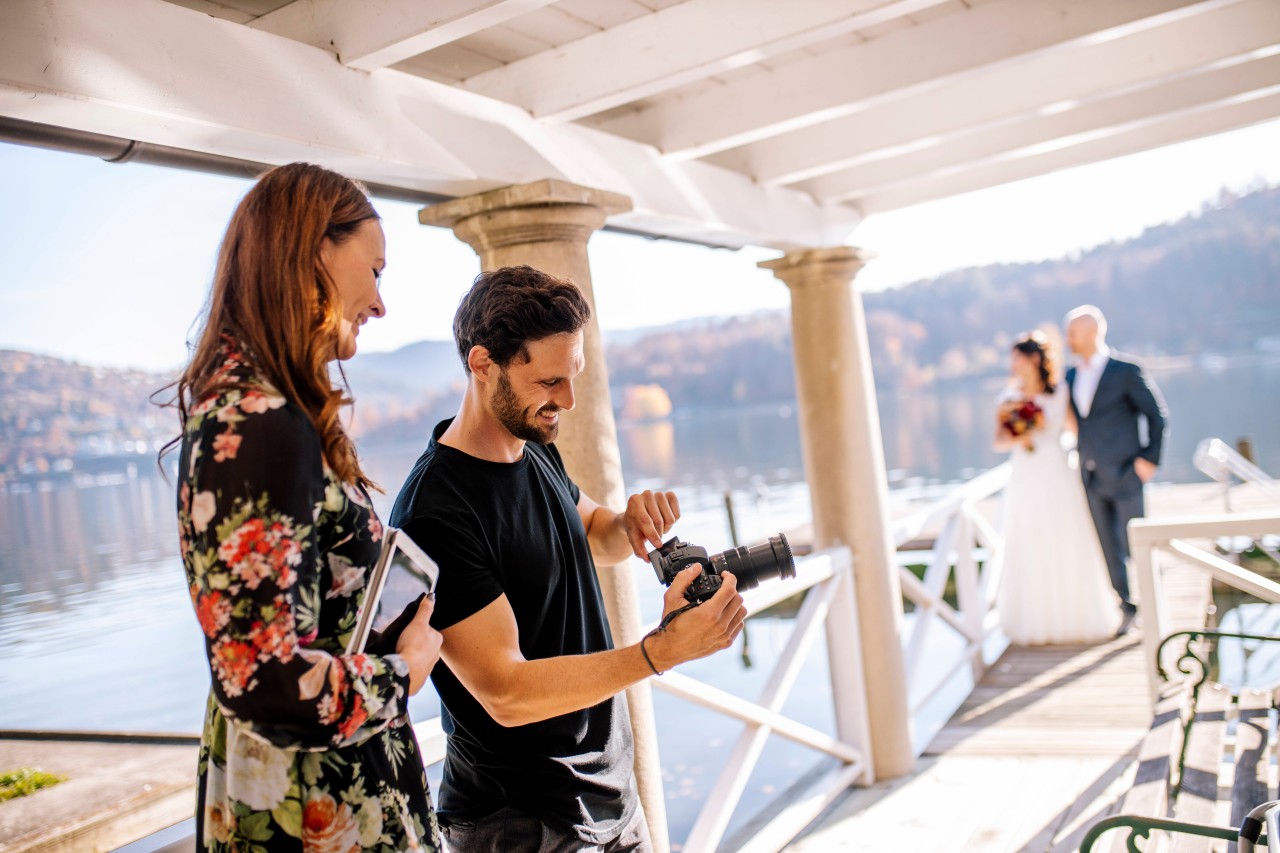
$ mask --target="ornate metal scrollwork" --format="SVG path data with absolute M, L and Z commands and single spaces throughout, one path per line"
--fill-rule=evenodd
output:
M 1144 853 L 1143 847 L 1139 847 L 1139 841 L 1146 843 L 1150 840 L 1150 833 L 1154 830 L 1195 835 L 1205 837 L 1230 841 L 1238 841 L 1238 834 L 1236 829 L 1203 825 L 1160 818 L 1153 818 L 1131 815 L 1115 815 L 1099 821 L 1093 825 L 1082 840 L 1079 853 L 1091 853 L 1094 846 L 1101 836 L 1112 829 L 1129 828 L 1130 832 L 1126 839 L 1126 847 L 1129 853 Z
M 1280 642 L 1280 636 L 1258 635 L 1206 630 L 1188 630 L 1171 633 L 1162 640 L 1157 649 L 1155 661 L 1158 675 L 1164 681 L 1170 681 L 1171 677 L 1164 664 L 1164 652 L 1167 645 L 1176 638 L 1185 637 L 1186 643 L 1181 654 L 1174 662 L 1177 672 L 1189 677 L 1196 677 L 1192 689 L 1197 693 L 1202 685 L 1209 679 L 1210 667 L 1207 651 L 1203 649 L 1199 640 L 1213 640 L 1215 644 L 1223 638 L 1227 638 L 1265 642 Z
M 1145 842 L 1150 840 L 1150 827 L 1134 827 L 1126 840 L 1126 847 L 1130 853 L 1144 853 L 1143 849 L 1138 846 L 1139 839 Z

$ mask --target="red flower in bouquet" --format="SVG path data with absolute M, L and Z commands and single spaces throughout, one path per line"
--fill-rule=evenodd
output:
M 1021 438 L 1041 428 L 1044 421 L 1044 413 L 1042 408 L 1031 399 L 1020 403 L 1011 409 L 1002 421 L 1001 426 L 1010 436 L 1016 439 Z M 1029 443 L 1026 448 L 1030 451 L 1035 448 Z

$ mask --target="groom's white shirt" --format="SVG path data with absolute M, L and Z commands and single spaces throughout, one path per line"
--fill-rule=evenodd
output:
M 1111 349 L 1104 343 L 1100 343 L 1091 358 L 1078 360 L 1075 378 L 1072 388 L 1073 395 L 1076 406 L 1082 417 L 1088 416 L 1102 375 L 1110 356 Z

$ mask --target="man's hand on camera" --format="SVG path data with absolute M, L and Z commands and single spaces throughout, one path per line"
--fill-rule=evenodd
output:
M 657 548 L 662 545 L 664 536 L 680 517 L 678 500 L 673 492 L 647 491 L 629 497 L 625 512 L 621 516 L 623 527 L 634 554 L 642 560 L 647 559 L 648 549 L 646 542 Z
M 646 649 L 658 671 L 663 672 L 682 663 L 702 658 L 731 646 L 740 632 L 747 614 L 742 597 L 736 590 L 736 578 L 726 571 L 722 576 L 722 585 L 713 597 L 674 618 L 669 625 L 646 641 Z M 700 565 L 695 565 L 680 571 L 664 595 L 664 616 L 687 605 L 684 593 L 703 570 Z

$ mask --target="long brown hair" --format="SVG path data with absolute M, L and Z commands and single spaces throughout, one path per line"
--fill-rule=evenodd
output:
M 1021 335 L 1012 346 L 1012 350 L 1016 351 L 1030 358 L 1038 356 L 1037 365 L 1040 380 L 1046 392 L 1052 394 L 1057 386 L 1054 380 L 1055 372 L 1055 366 L 1049 351 L 1049 343 L 1048 338 L 1042 331 L 1036 330 Z
M 244 349 L 245 361 L 283 396 L 303 410 L 318 431 L 327 463 L 343 481 L 373 486 L 360 467 L 354 446 L 340 422 L 339 409 L 353 401 L 330 381 L 329 363 L 336 358 L 342 309 L 335 284 L 320 259 L 323 238 L 342 244 L 366 221 L 379 219 L 363 187 L 350 179 L 314 164 L 294 163 L 267 171 L 241 201 L 232 217 L 220 249 L 212 286 L 203 314 L 203 326 L 191 358 L 177 382 L 176 405 L 183 425 L 193 403 L 239 384 L 217 375 L 222 361 L 222 336 L 229 335 Z

